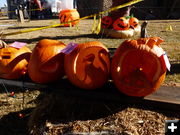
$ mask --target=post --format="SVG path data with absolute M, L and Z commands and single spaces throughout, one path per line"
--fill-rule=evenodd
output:
M 22 5 L 18 5 L 17 12 L 17 16 L 19 17 L 17 17 L 19 22 L 24 23 L 24 18 L 23 9 Z
M 24 23 L 24 17 L 22 9 L 20 9 L 18 10 L 19 14 L 19 21 L 22 23 Z

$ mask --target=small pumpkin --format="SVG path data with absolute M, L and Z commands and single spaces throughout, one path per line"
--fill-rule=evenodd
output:
M 124 41 L 116 51 L 112 59 L 111 70 L 112 79 L 113 79 L 116 86 L 121 92 L 127 95 L 141 97 L 146 96 L 157 90 L 165 79 L 166 70 L 164 67 L 163 61 L 162 61 L 161 57 L 164 53 L 163 49 L 160 47 L 160 43 L 164 41 L 161 38 L 157 37 L 152 37 L 150 38 L 142 38 L 135 40 L 128 40 Z
M 118 18 L 118 19 L 114 21 L 113 25 L 113 29 L 116 30 L 128 30 L 129 28 L 129 23 L 128 19 L 125 18 L 125 17 L 122 17 Z
M 29 59 L 31 54 L 31 50 L 25 46 L 21 48 L 20 49 L 9 46 L 4 43 L 3 43 L 0 50 L 0 78 L 9 79 L 18 79 L 24 75 L 27 71 L 27 67 Z
M 66 27 L 70 26 L 71 23 L 71 26 L 73 26 L 77 24 L 78 22 L 79 24 L 79 20 L 78 20 L 80 17 L 80 16 L 77 10 L 75 9 L 70 9 L 72 10 L 68 9 L 66 10 L 64 10 L 60 11 L 59 15 L 60 23 L 66 23 L 70 21 L 73 21 L 74 22 L 70 22 L 70 24 L 64 24 L 64 26 L 68 26 Z M 72 20 L 76 20 L 77 21 L 74 21 Z
M 67 76 L 71 83 L 78 87 L 85 89 L 95 89 L 101 87 L 108 80 L 110 68 L 110 63 L 109 54 L 107 49 L 101 42 L 95 41 L 91 41 L 93 42 L 88 42 L 80 44 L 69 54 L 68 53 L 65 57 L 65 62 L 64 67 Z
M 46 39 L 44 39 L 39 41 L 33 50 L 30 59 L 28 67 L 28 72 L 30 77 L 34 82 L 39 83 L 49 83 L 57 80 L 61 78 L 64 74 L 64 54 L 62 53 L 60 53 L 62 49 L 64 49 L 66 45 L 60 41 L 56 40 Z
M 104 16 L 102 19 L 101 23 L 101 27 L 104 28 L 109 28 L 112 24 L 113 21 L 111 17 L 109 16 Z
M 134 17 L 130 17 L 129 20 L 129 25 L 133 28 L 137 28 L 139 24 L 139 20 L 138 19 Z

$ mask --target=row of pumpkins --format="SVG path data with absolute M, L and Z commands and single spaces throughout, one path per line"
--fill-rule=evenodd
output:
M 45 39 L 39 41 L 32 51 L 24 45 L 22 48 L 17 48 L 9 46 L 5 46 L 0 49 L 0 78 L 11 79 L 17 79 L 24 75 L 24 74 L 28 73 L 31 80 L 37 83 L 48 83 L 59 80 L 61 78 L 66 75 L 71 83 L 78 87 L 85 89 L 95 89 L 100 87 L 104 85 L 111 76 L 115 84 L 120 91 L 130 96 L 136 96 L 140 97 L 148 95 L 157 90 L 163 81 L 166 73 L 166 69 L 163 64 L 164 61 L 160 58 L 164 53 L 163 49 L 160 47 L 160 43 L 164 41 L 158 37 L 152 37 L 150 38 L 142 38 L 135 40 L 125 40 L 117 49 L 111 61 L 108 49 L 99 41 L 95 41 L 78 44 L 74 44 L 72 43 L 66 46 L 63 42 L 57 40 Z
M 141 25 L 140 27 L 139 21 L 136 17 L 130 16 L 120 17 L 114 20 L 113 20 L 111 16 L 104 16 L 101 21 L 101 29 L 100 34 L 104 34 L 107 36 L 115 38 L 127 38 L 132 37 L 135 35 L 139 34 L 141 30 Z M 77 10 L 75 9 L 70 9 L 72 10 L 66 9 L 68 10 L 62 10 L 59 14 L 60 23 L 65 23 L 62 25 L 67 27 L 77 25 L 79 22 L 80 16 Z

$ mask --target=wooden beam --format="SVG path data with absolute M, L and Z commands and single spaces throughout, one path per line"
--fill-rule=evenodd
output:
M 180 87 L 175 87 L 161 86 L 158 91 L 154 93 L 143 98 L 132 97 L 122 94 L 116 89 L 114 85 L 111 81 L 109 82 L 103 87 L 99 89 L 95 90 L 86 90 L 80 89 L 72 85 L 67 79 L 63 79 L 56 83 L 54 83 L 46 85 L 38 84 L 31 82 L 18 81 L 12 80 L 0 79 L 0 83 L 5 83 L 3 84 L 8 85 L 20 87 L 25 87 L 31 89 L 44 90 L 44 89 L 50 92 L 55 92 L 60 95 L 66 97 L 74 97 L 83 99 L 92 99 L 90 100 L 91 102 L 93 98 L 95 102 L 103 102 L 105 101 L 110 102 L 114 102 L 124 104 L 139 104 L 141 105 L 146 104 L 146 105 L 162 109 L 180 111 Z

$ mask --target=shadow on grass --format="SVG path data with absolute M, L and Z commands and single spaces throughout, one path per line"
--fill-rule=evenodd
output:
M 59 36 L 53 37 L 45 36 L 41 36 L 36 38 L 28 39 L 23 39 L 25 38 L 21 39 L 18 39 L 19 42 L 23 42 L 27 43 L 38 42 L 39 40 L 46 39 L 60 40 L 63 39 L 71 39 L 86 38 L 100 39 L 99 38 L 111 39 L 110 37 L 100 36 L 102 35 L 90 34 L 80 34 L 82 35 L 68 36 Z M 15 39 L 8 39 L 8 38 L 4 40 L 6 43 L 11 43 L 15 41 Z
M 41 93 L 38 97 L 35 102 L 38 103 L 36 108 L 32 109 L 26 109 L 20 112 L 9 113 L 9 114 L 2 117 L 0 121 L 0 129 L 1 133 L 9 135 L 16 134 L 20 135 L 24 135 L 28 133 L 28 129 L 36 130 L 38 134 L 42 132 L 41 130 L 46 131 L 40 127 L 44 127 L 47 121 L 56 124 L 62 123 L 63 124 L 67 124 L 67 123 L 79 120 L 96 120 L 101 118 L 105 118 L 116 113 L 121 111 L 129 107 L 153 111 L 164 115 L 168 117 L 176 117 L 180 118 L 180 114 L 176 111 L 161 109 L 155 106 L 150 102 L 146 102 L 141 98 L 136 98 L 127 96 L 120 93 L 111 82 L 109 82 L 101 88 L 96 90 L 86 90 L 80 89 L 72 85 L 67 79 L 64 79 L 59 82 L 54 83 L 49 85 L 44 89 L 40 89 Z M 23 113 L 27 117 L 19 118 L 18 116 L 19 113 Z
M 175 64 L 171 64 L 170 72 L 169 70 L 167 73 L 168 74 L 173 75 L 171 74 L 176 74 L 180 73 L 180 63 L 173 63 Z
M 19 27 L 9 27 L 6 29 L 19 29 L 17 30 L 21 29 L 25 29 L 29 28 L 27 29 L 33 28 L 46 27 L 44 26 L 23 26 Z
M 28 134 L 28 129 L 27 122 L 29 118 L 29 113 L 32 112 L 33 109 L 28 109 L 18 112 L 11 112 L 7 115 L 3 116 L 0 120 L 0 129 L 1 135 L 28 135 L 29 133 Z M 21 118 L 19 116 L 20 113 L 24 114 L 28 114 L 25 117 Z

